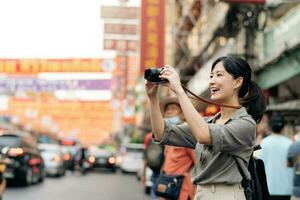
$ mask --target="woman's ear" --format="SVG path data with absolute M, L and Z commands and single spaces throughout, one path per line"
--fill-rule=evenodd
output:
M 239 77 L 235 79 L 234 82 L 234 89 L 237 89 L 241 87 L 243 83 L 243 77 Z

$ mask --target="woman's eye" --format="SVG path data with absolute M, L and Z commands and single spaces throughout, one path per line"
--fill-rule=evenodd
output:
M 210 79 L 214 78 L 213 77 L 213 75 L 210 75 Z
M 222 74 L 217 74 L 218 77 L 222 76 Z

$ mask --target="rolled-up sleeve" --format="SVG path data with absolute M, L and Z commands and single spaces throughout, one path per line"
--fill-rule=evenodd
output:
M 188 126 L 187 122 L 180 125 L 172 125 L 166 120 L 164 120 L 165 126 L 165 130 L 162 138 L 160 141 L 154 140 L 156 143 L 164 145 L 169 145 L 181 147 L 193 148 L 193 150 L 196 146 L 196 144 L 197 142 Z
M 254 146 L 255 137 L 256 131 L 256 123 L 251 119 L 247 117 L 232 120 L 226 124 L 222 125 L 214 124 L 208 124 L 211 137 L 212 144 L 211 144 L 213 152 L 217 153 L 220 152 L 226 152 L 231 153 L 237 151 L 241 151 L 241 148 L 246 148 L 245 150 Z

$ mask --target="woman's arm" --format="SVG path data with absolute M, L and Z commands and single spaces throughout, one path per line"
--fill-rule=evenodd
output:
M 182 91 L 178 90 L 176 93 L 179 100 L 180 105 L 185 117 L 185 119 L 198 143 L 205 144 L 211 144 L 211 138 L 208 125 L 204 119 L 198 112 L 194 107 L 190 100 L 181 87 Z
M 155 140 L 160 141 L 163 136 L 164 132 L 165 125 L 164 124 L 163 118 L 160 109 L 159 102 L 157 98 L 153 99 L 150 99 L 149 97 L 150 105 L 150 118 L 152 127 L 152 131 L 154 135 L 155 139 Z
M 168 86 L 175 92 L 177 96 L 182 110 L 187 123 L 197 141 L 198 142 L 202 144 L 211 144 L 211 139 L 208 125 L 207 124 L 204 119 L 197 111 L 194 107 L 187 95 L 185 93 L 181 85 L 179 76 L 175 69 L 173 67 L 167 66 L 162 71 L 162 75 L 161 73 L 160 78 L 163 78 L 168 80 L 169 81 Z
M 160 109 L 158 97 L 157 98 L 158 85 L 148 81 L 146 81 L 145 84 L 145 88 L 148 98 L 150 106 L 150 117 L 152 129 L 152 131 L 157 141 L 161 140 L 162 137 L 164 132 L 164 123 L 162 115 Z

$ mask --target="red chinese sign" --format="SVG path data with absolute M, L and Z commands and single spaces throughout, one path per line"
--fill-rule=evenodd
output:
M 165 28 L 164 30 L 165 23 L 164 19 L 165 13 L 165 0 L 142 0 L 141 21 L 141 58 L 140 63 L 141 69 L 141 73 L 143 73 L 145 68 L 153 67 L 158 66 L 164 66 L 164 40 Z

